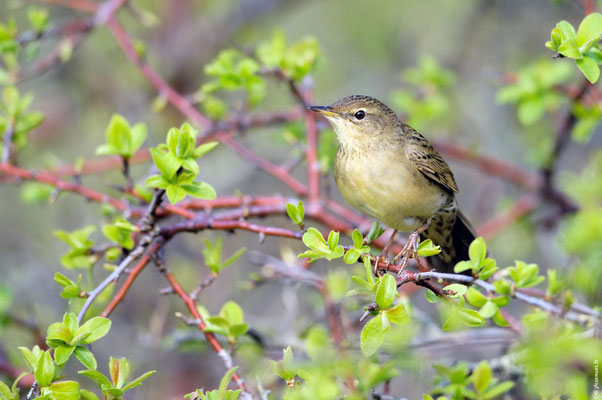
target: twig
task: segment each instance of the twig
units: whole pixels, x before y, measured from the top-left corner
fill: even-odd
[[[11,158],[13,147],[13,139],[15,131],[15,123],[12,118],[7,125],[5,130],[3,133],[3,144],[1,157],[1,161],[3,164],[7,164],[11,162]]]

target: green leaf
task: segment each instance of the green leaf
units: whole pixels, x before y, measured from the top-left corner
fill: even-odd
[[[191,158],[186,158],[184,159],[183,159],[181,167],[186,170],[192,173],[194,178],[200,171],[198,164],[195,159]]]
[[[486,297],[480,292],[472,287],[469,287],[466,292],[466,298],[469,304],[470,304],[476,307],[482,307],[487,301],[487,297]]]
[[[460,261],[455,265],[454,270],[455,273],[460,273],[473,268],[473,266],[472,262],[466,261]]]
[[[491,258],[486,258],[481,264],[481,270],[478,275],[480,279],[485,280],[491,277],[499,268],[498,268],[495,260]]]
[[[107,144],[111,147],[118,150],[119,154],[124,155],[130,155],[130,128],[129,124],[125,118],[118,114],[114,114],[111,119],[105,132]]]
[[[123,387],[128,376],[129,376],[130,368],[129,364],[125,358],[117,359],[110,357],[109,367],[110,375],[114,388],[120,389]]]
[[[509,326],[509,325],[508,321],[506,321],[498,307],[496,314],[493,315],[492,319],[496,325],[501,327],[505,327]]]
[[[198,198],[211,200],[216,198],[217,196],[215,189],[210,184],[203,182],[193,182],[190,184],[186,184],[179,186],[186,191],[186,193],[194,197]]]
[[[163,189],[166,189],[169,184],[170,184],[168,180],[162,175],[156,174],[156,175],[149,176],[145,182],[145,186],[148,187]]]
[[[458,316],[463,323],[469,326],[473,327],[482,325],[484,323],[484,319],[477,311],[469,309],[464,308],[460,308],[456,311],[458,312]]]
[[[133,380],[131,382],[124,386],[122,390],[124,391],[124,392],[133,388],[136,387],[140,386],[144,380],[145,380],[156,373],[157,372],[156,370],[152,370],[145,373]]]
[[[163,176],[168,180],[172,179],[182,164],[182,161],[172,154],[164,151],[157,148],[150,148],[150,152],[154,162],[157,167]]]
[[[361,350],[364,356],[368,357],[375,353],[380,347],[384,339],[384,334],[389,328],[388,320],[383,313],[371,319],[362,329],[360,339]]]
[[[573,26],[568,22],[563,20],[563,21],[558,22],[556,26],[559,30],[561,34],[562,40],[563,41],[570,39],[575,39],[576,41],[577,35],[577,34]]]
[[[469,247],[469,257],[473,264],[478,267],[485,258],[486,254],[486,247],[484,239],[482,237],[478,237],[472,241]]]
[[[210,143],[206,143],[199,146],[194,150],[193,155],[194,158],[198,158],[202,156],[215,148],[219,143],[217,142],[208,142]]]
[[[438,295],[429,289],[427,289],[425,290],[425,294],[426,300],[430,303],[436,303],[440,301],[441,300]]]
[[[33,372],[35,369],[38,361],[38,357],[29,349],[25,347],[19,345],[18,349],[21,353],[23,358],[27,365],[30,371]],[[39,351],[39,346],[38,349]]]
[[[491,301],[487,301],[479,310],[479,312],[483,318],[488,319],[486,318],[490,318],[494,316],[498,310],[498,308],[496,304]]]
[[[316,228],[310,227],[303,235],[302,240],[305,245],[311,249],[321,248],[326,249],[327,245],[322,235]]]
[[[110,329],[111,325],[111,320],[103,317],[94,317],[84,323],[76,332],[75,336],[77,336],[85,333],[89,333],[89,336],[82,342],[76,344],[88,344],[93,342],[99,339],[107,334]]]
[[[594,43],[600,40],[602,33],[602,14],[595,12],[588,15],[584,18],[579,26],[577,33],[577,42],[579,46],[582,46],[588,42],[595,40]],[[584,52],[589,49],[585,49],[581,51]]]
[[[76,346],[75,349],[75,356],[83,365],[89,369],[94,370],[97,368],[97,363],[95,358],[93,354],[90,350],[83,346]]]
[[[0,381],[0,400],[18,400],[18,396],[15,397],[10,389],[4,382]]]
[[[397,324],[408,323],[410,320],[405,307],[403,304],[399,304],[386,311],[386,315],[390,322]]]
[[[82,400],[99,400],[98,396],[95,393],[85,389],[81,389],[80,392]]]
[[[37,381],[40,387],[46,387],[50,385],[54,376],[54,366],[52,358],[48,352],[43,352],[39,359],[38,359],[34,373],[35,378]]]
[[[220,315],[227,321],[228,321],[229,325],[242,324],[244,321],[244,316],[242,308],[235,302],[231,301],[227,301],[222,307],[220,311]]]
[[[223,399],[227,390],[228,385],[238,367],[237,366],[229,369],[224,376],[220,382],[219,391],[219,396],[220,394],[219,400]]]
[[[52,384],[49,388],[56,400],[80,400],[80,394],[79,383],[75,381],[60,381]]]
[[[357,249],[361,249],[363,246],[363,237],[361,233],[360,233],[358,229],[354,229],[354,230],[352,234],[352,238],[354,245],[355,248]]]
[[[395,298],[397,292],[395,279],[391,274],[387,274],[382,277],[377,289],[376,298],[376,302],[381,310],[385,310],[389,308]]]
[[[467,289],[467,286],[460,284],[456,283],[445,286],[447,287],[442,288],[447,291],[453,291],[457,293],[453,294],[450,294],[450,297],[454,298],[458,298],[462,296],[466,293]]]
[[[492,373],[491,369],[486,361],[482,361],[475,369],[473,373],[474,381],[474,385],[478,393],[483,393],[489,385],[491,381]]]
[[[133,155],[142,145],[146,139],[147,135],[147,128],[146,124],[142,123],[138,123],[133,126],[131,130],[130,156]]]
[[[72,346],[60,346],[56,347],[54,355],[57,365],[61,365],[65,363],[66,363],[73,352],[75,348]]]
[[[559,53],[566,57],[574,59],[581,59],[583,56],[579,50],[579,46],[575,39],[570,39],[565,41],[560,45],[558,49],[558,53]]]
[[[97,383],[98,387],[102,389],[104,387],[112,387],[112,385],[108,378],[106,377],[101,373],[95,370],[85,370],[83,371],[78,371],[78,374],[85,376],[93,380]]]
[[[187,191],[183,188],[179,186],[173,184],[169,184],[166,190],[166,193],[169,201],[172,205],[177,203],[186,197]]]
[[[347,264],[354,264],[358,260],[361,255],[361,253],[358,249],[352,248],[347,251],[347,252],[344,257],[344,262]]]
[[[510,381],[506,381],[492,387],[485,392],[483,398],[484,400],[493,399],[508,391],[514,387],[514,382]]]
[[[49,346],[55,345],[55,347],[64,343],[70,344],[71,340],[73,339],[73,335],[71,331],[68,326],[63,323],[58,323],[58,322],[50,325],[47,330],[47,334],[46,339]]]
[[[368,243],[370,243],[375,240],[382,235],[385,231],[385,229],[381,227],[379,223],[375,220],[372,224],[370,229],[366,237],[367,244]]]
[[[596,83],[599,78],[600,74],[600,68],[598,64],[592,59],[588,57],[583,58],[576,61],[577,66],[588,80],[588,81],[592,83]]]
[[[511,283],[503,279],[499,279],[493,282],[493,283],[496,290],[499,294],[506,295],[510,295],[512,291],[512,287]]]
[[[422,257],[426,257],[438,254],[441,252],[440,246],[436,245],[433,244],[432,240],[428,239],[421,242],[420,243],[417,250],[419,256]]]
[[[339,240],[339,236],[340,236],[339,232],[335,231],[331,231],[328,236],[327,242],[329,250],[333,250],[337,247]]]

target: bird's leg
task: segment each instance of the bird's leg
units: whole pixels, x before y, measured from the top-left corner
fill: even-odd
[[[391,236],[383,249],[383,250],[380,255],[376,257],[376,261],[375,262],[373,271],[374,275],[378,276],[378,265],[380,261],[381,258],[384,258],[388,263],[389,250],[398,231],[394,230]]]
[[[422,225],[415,231],[410,234],[408,240],[401,251],[395,256],[394,261],[397,265],[398,260],[403,257],[402,261],[399,266],[399,275],[404,269],[408,263],[410,258],[418,259],[417,249],[418,250],[420,234],[426,230],[430,226],[430,221],[427,221]]]

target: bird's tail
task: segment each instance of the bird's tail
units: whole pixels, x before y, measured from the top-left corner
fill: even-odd
[[[471,243],[476,237],[476,231],[462,212],[458,210],[455,221],[451,222],[451,235],[448,235],[450,222],[444,220],[449,218],[448,213],[440,216],[443,221],[436,220],[437,217],[432,220],[429,228],[425,230],[421,236],[421,240],[427,239],[431,239],[436,245],[440,245],[442,251],[437,255],[428,257],[428,261],[431,267],[435,269],[439,272],[450,273],[454,273],[453,269],[457,262],[468,259],[469,255],[468,250]]]

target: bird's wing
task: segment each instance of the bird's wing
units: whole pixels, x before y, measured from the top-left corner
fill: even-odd
[[[458,188],[450,168],[440,155],[429,144],[428,147],[413,147],[408,152],[408,157],[421,173],[434,182],[441,185],[446,189],[452,192],[457,192]]]

